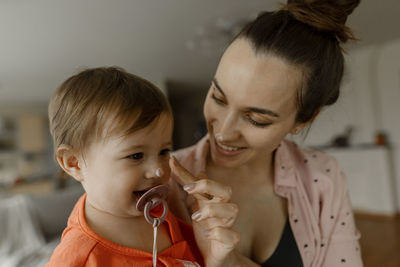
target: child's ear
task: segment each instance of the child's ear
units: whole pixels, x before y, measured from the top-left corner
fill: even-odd
[[[82,158],[71,146],[63,144],[61,144],[57,149],[56,153],[56,157],[59,164],[62,169],[68,174],[78,181],[81,182],[83,181],[83,177],[81,168],[83,161],[82,163]]]

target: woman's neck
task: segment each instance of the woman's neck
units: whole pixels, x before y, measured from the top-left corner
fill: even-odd
[[[250,185],[251,184],[257,185],[258,184],[269,184],[273,185],[274,175],[274,152],[257,155],[245,163],[239,166],[232,167],[228,167],[220,166],[214,163],[210,155],[208,156],[207,161],[207,170],[213,170],[217,172],[221,171],[224,177],[228,177],[230,186],[231,185],[236,182],[243,185],[244,178],[246,180],[246,184]]]

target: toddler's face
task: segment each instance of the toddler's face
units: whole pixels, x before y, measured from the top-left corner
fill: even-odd
[[[95,208],[113,215],[122,217],[141,216],[143,213],[136,210],[136,204],[139,197],[146,191],[155,186],[167,183],[170,175],[170,169],[168,164],[172,133],[173,123],[170,115],[163,113],[148,126],[129,135],[123,137],[116,135],[109,138],[104,141],[97,142],[90,146],[85,156],[83,166],[81,166],[83,177],[82,185],[87,193],[87,202]]]

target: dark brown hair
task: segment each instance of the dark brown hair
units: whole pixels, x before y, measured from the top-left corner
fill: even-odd
[[[304,74],[303,82],[298,94],[296,121],[301,123],[308,122],[325,106],[335,103],[339,96],[339,90],[344,70],[344,62],[343,51],[340,44],[355,38],[351,31],[345,24],[347,18],[361,0],[324,0],[304,1],[294,0],[285,5],[279,11],[261,13],[255,20],[246,25],[236,38],[245,38],[250,41],[256,53],[271,53],[301,68]]]
[[[50,131],[53,138],[55,150],[62,144],[70,145],[75,149],[82,152],[94,141],[116,134],[126,135],[143,128],[147,126],[164,112],[171,115],[171,110],[166,98],[158,88],[148,81],[135,75],[128,73],[124,69],[116,67],[104,67],[85,70],[67,79],[57,90],[50,101],[48,112],[50,124]]]

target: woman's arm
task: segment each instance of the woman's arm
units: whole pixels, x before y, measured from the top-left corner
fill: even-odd
[[[203,172],[197,177],[187,171],[173,156],[170,162],[171,170],[175,175],[173,176],[178,183],[183,186],[186,192],[195,199],[194,203],[187,204],[192,213],[192,223],[195,235],[196,241],[203,255],[206,267],[222,266],[259,267],[260,265],[243,255],[235,249],[240,240],[240,234],[231,229],[237,217],[239,211],[237,205],[229,202],[232,194],[230,187],[211,180]]]
[[[340,189],[336,197],[340,202],[339,207],[335,215],[335,225],[328,244],[326,256],[322,266],[327,267],[345,266],[358,267],[362,267],[363,265],[361,257],[361,251],[359,243],[360,234],[356,228],[353,214],[348,192],[347,184],[345,176],[338,167],[336,177],[337,185]]]
[[[231,188],[216,182],[207,178],[206,174],[201,174],[197,177],[193,175],[180,165],[173,156],[170,161],[171,170],[175,175],[176,179],[183,187],[188,194],[194,197],[195,201],[191,206],[192,212],[191,218],[195,237],[198,246],[203,256],[206,267],[228,266],[225,263],[230,253],[234,250],[240,239],[239,234],[231,229],[236,219],[238,211],[237,205],[229,202],[231,197]]]
[[[192,212],[198,209],[195,202],[198,202],[192,196],[185,193],[178,184],[176,179],[170,181],[170,187],[173,191],[169,198],[171,204],[170,207],[174,214],[184,220],[192,226],[193,222],[190,217],[189,210]],[[260,266],[236,250],[233,250],[227,255],[225,259],[220,265],[223,266],[236,266],[251,267]],[[202,241],[197,240],[197,243]],[[189,198],[193,200],[188,201]],[[204,257],[208,257],[205,254]],[[183,181],[180,182],[183,183]],[[196,231],[196,225],[195,228]]]

